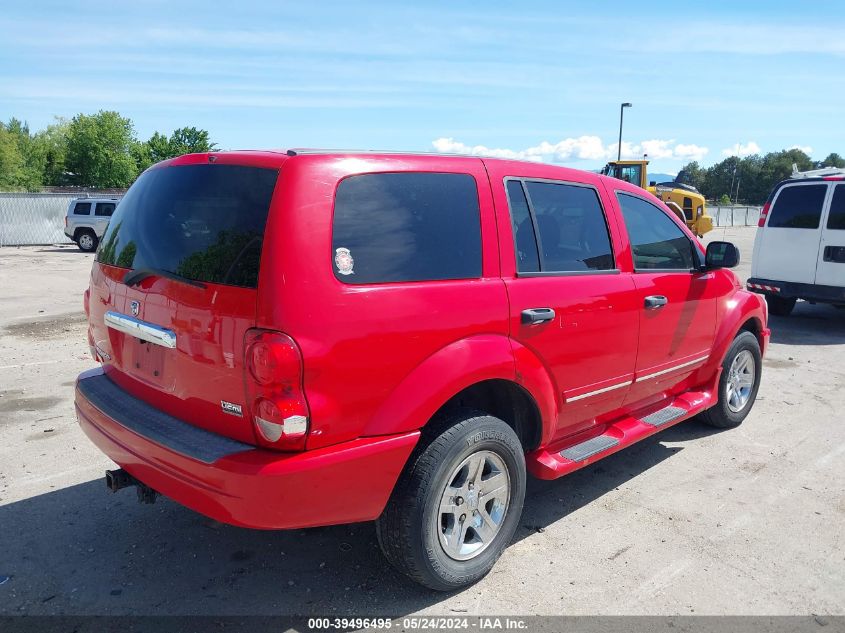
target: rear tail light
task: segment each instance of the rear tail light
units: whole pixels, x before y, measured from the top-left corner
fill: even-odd
[[[68,218],[69,217],[65,216],[64,221],[65,228],[69,227],[68,226]]]
[[[767,216],[770,209],[770,203],[766,202],[761,211],[760,217],[758,223],[758,227],[764,227],[765,225]]]
[[[282,333],[268,330],[252,329],[246,333],[245,364],[247,400],[259,443],[269,448],[288,451],[303,450],[309,427],[309,415],[302,384],[302,358],[298,347],[292,338]]]

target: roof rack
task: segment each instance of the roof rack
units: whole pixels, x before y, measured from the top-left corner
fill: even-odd
[[[800,172],[798,169],[796,163],[793,163],[792,170],[791,179],[810,178],[816,178],[828,176],[845,176],[845,168],[828,167]]]

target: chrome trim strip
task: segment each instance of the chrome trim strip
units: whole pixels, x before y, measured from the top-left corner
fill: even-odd
[[[572,402],[604,393],[613,390],[631,385],[634,380],[630,380],[625,382],[612,385],[607,387],[577,395],[572,397],[566,398],[566,402]]]
[[[107,326],[118,331],[128,334],[136,338],[168,348],[176,348],[176,334],[171,330],[119,313],[112,311],[107,311],[104,316],[104,321]]]
[[[642,376],[635,377],[635,382],[641,382],[650,379],[696,364],[706,361],[709,357],[709,355],[700,357],[684,363],[656,372]]]

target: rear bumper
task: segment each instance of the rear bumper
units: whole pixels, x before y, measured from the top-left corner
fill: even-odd
[[[84,381],[94,380],[108,391],[106,381],[117,389],[99,368],[80,375],[76,387],[76,410],[79,424],[88,437],[109,457],[137,479],[169,498],[213,519],[238,526],[263,529],[285,529],[373,520],[382,512],[397,479],[419,437],[418,431],[396,435],[359,439],[311,451],[287,454],[252,447],[204,431],[200,450],[194,451],[185,443],[197,429],[192,427],[177,435],[182,444],[174,440],[169,428],[161,426],[161,415],[151,422],[137,417],[127,420],[125,416],[138,413],[135,406],[122,407],[118,415],[103,398],[95,397]],[[177,427],[186,423],[170,418]]]
[[[845,304],[845,287],[808,284],[756,278],[751,277],[746,284],[748,290],[759,294],[778,296],[787,299],[792,298],[821,303]]]

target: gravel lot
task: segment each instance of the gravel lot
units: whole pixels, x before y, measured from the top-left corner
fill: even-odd
[[[514,542],[487,579],[464,591],[446,596],[420,589],[392,571],[380,557],[371,524],[282,532],[257,532],[218,524],[162,498],[153,506],[138,505],[131,490],[111,495],[102,481],[103,470],[114,466],[79,431],[73,415],[72,388],[76,373],[90,367],[81,302],[92,258],[71,247],[0,248],[0,431],[0,583],[0,613],[62,614],[413,614],[842,614],[845,606],[845,311],[799,303],[792,317],[772,320],[773,336],[756,409],[739,429],[718,432],[690,420],[582,471],[554,482],[531,482],[522,524]],[[737,242],[746,260],[737,272],[746,279],[755,228],[716,229],[709,237]]]

